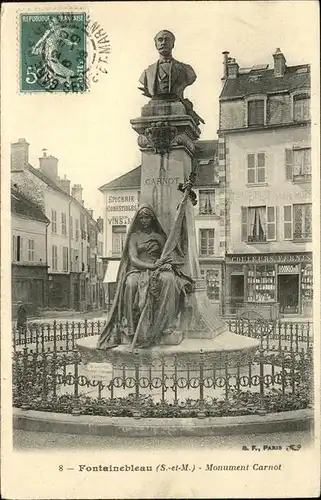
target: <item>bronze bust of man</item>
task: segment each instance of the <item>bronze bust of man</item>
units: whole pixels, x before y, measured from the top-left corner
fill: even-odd
[[[185,88],[193,83],[196,79],[196,74],[191,66],[176,60],[172,57],[172,51],[175,41],[175,37],[173,33],[167,30],[161,30],[154,38],[156,47],[160,56],[158,61],[147,68],[142,74],[139,81],[144,87],[139,87],[143,94],[148,97],[176,99],[183,101],[184,98],[183,93]]]

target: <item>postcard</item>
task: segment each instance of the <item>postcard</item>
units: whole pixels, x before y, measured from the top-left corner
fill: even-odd
[[[312,1],[240,2],[231,1],[117,2],[9,2],[2,4],[1,75],[2,144],[1,193],[2,493],[5,499],[279,498],[318,497],[320,493],[320,242],[319,45],[318,4]]]

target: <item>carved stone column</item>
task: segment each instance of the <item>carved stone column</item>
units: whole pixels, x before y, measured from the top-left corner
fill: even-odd
[[[186,113],[185,107],[180,101],[168,102],[152,99],[142,110],[142,117],[131,120],[132,127],[138,135],[138,144],[142,154],[141,187],[140,199],[142,203],[150,203],[155,209],[166,232],[170,229],[178,204],[181,199],[181,193],[177,190],[179,183],[184,183],[188,178],[191,171],[193,157],[195,148],[194,141],[200,136],[200,130],[191,116]],[[160,114],[165,112],[169,114]]]

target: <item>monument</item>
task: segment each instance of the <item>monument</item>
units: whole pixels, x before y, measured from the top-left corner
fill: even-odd
[[[195,142],[201,134],[199,125],[204,122],[194,110],[191,102],[184,97],[184,89],[196,81],[196,74],[190,65],[177,61],[171,56],[176,37],[167,30],[162,30],[155,37],[155,45],[159,53],[159,60],[144,71],[140,79],[141,89],[150,100],[142,109],[141,117],[131,120],[132,127],[138,135],[138,144],[142,155],[140,200],[141,204],[129,228],[118,272],[115,299],[106,325],[101,335],[78,340],[77,345],[85,362],[110,362],[117,371],[125,362],[129,367],[134,359],[147,367],[151,360],[161,356],[171,360],[174,355],[176,359],[198,361],[205,353],[207,366],[219,365],[223,355],[225,362],[227,354],[230,363],[243,358],[245,363],[259,347],[256,340],[231,333],[222,318],[215,313],[207,297],[205,280],[201,276],[197,252],[193,206],[197,201],[193,188],[198,165],[194,158]]]

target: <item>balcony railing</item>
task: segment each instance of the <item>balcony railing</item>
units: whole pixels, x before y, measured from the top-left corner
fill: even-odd
[[[294,232],[293,236],[293,240],[296,241],[304,240],[302,241],[304,241],[313,239],[312,238],[312,234],[310,231],[307,231],[303,232]]]
[[[252,235],[248,235],[247,241],[252,243],[255,242],[259,243],[266,242],[266,236],[264,235],[260,236],[258,235],[254,236]]]

